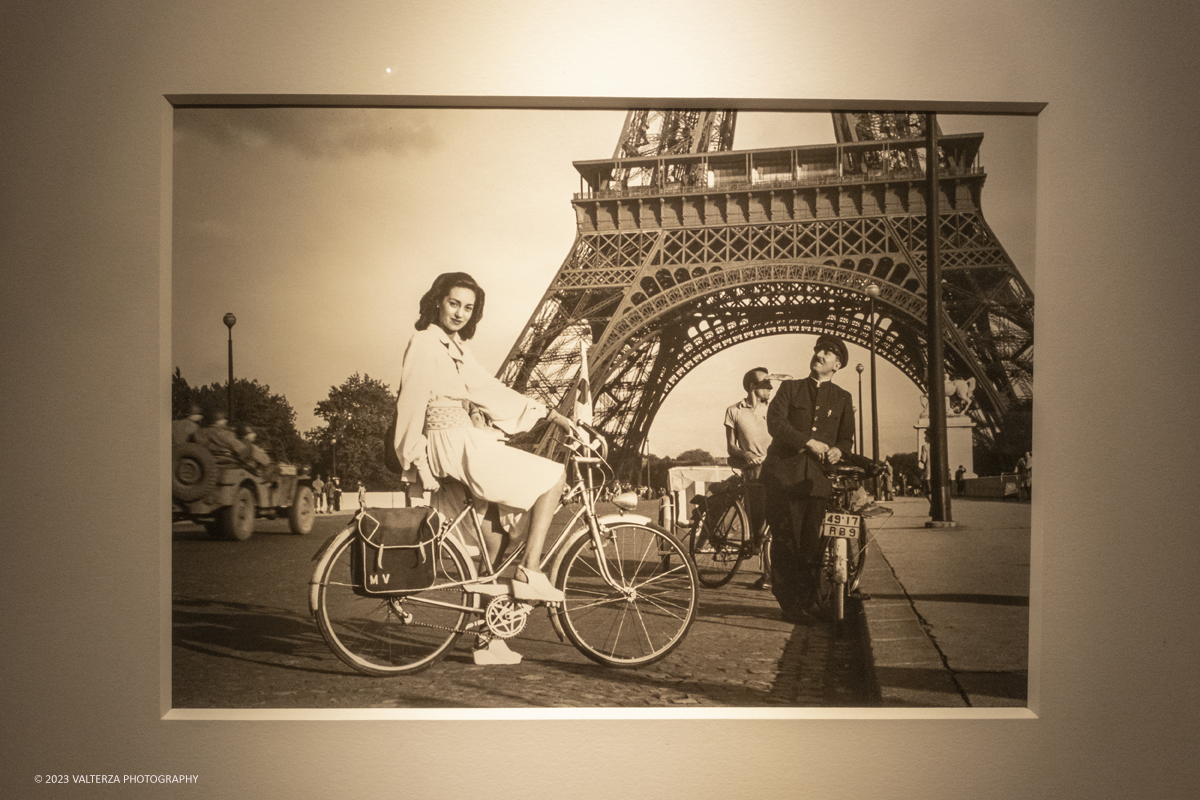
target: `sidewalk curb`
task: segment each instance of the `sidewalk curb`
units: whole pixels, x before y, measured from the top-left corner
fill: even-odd
[[[868,553],[860,588],[872,598],[862,602],[865,630],[864,643],[872,682],[882,706],[968,707],[962,691],[921,621],[882,551],[876,546]]]

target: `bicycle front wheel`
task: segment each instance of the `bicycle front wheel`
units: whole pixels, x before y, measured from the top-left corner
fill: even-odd
[[[597,551],[590,534],[580,537],[566,550],[555,581],[564,594],[565,602],[559,614],[567,637],[584,655],[595,662],[614,667],[634,667],[653,663],[665,657],[682,642],[696,615],[698,606],[698,588],[695,566],[681,543],[663,529],[635,523],[610,525],[603,530],[603,550]],[[605,568],[614,585],[603,576]]]
[[[695,530],[690,542],[690,550],[696,565],[700,582],[706,587],[717,588],[726,585],[737,571],[746,553],[749,539],[749,521],[741,502],[734,502],[714,514],[706,510]]]
[[[838,576],[837,553],[837,538],[826,538],[821,551],[821,561],[817,567],[816,582],[816,602],[820,610],[831,618],[835,626],[843,618],[846,589],[846,581]]]
[[[476,606],[479,597],[459,587],[452,589],[433,588],[424,592],[392,598],[363,597],[355,593],[351,569],[351,548],[356,538],[350,537],[337,548],[322,574],[318,576],[317,623],[328,645],[343,662],[363,673],[382,676],[410,673],[427,668],[444,656],[454,645],[469,613],[446,605]],[[439,583],[462,581],[471,577],[468,559],[453,539],[446,537],[439,542],[436,567]]]

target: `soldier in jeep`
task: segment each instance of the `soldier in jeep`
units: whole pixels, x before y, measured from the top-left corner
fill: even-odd
[[[192,402],[186,417],[172,421],[172,445],[176,450],[182,445],[192,440],[194,434],[200,430],[200,423],[204,417],[200,406]]]
[[[210,451],[220,466],[239,466],[249,457],[249,449],[228,427],[228,421],[225,411],[217,410],[212,413],[211,423],[193,434],[193,440]]]
[[[241,442],[249,451],[245,461],[251,472],[258,476],[264,483],[273,483],[279,473],[279,468],[265,450],[256,443],[257,435],[255,430],[250,425],[242,425],[241,430]]]

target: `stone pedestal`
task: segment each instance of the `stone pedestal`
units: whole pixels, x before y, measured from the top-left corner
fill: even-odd
[[[954,480],[956,471],[961,464],[966,470],[965,478],[976,478],[973,465],[973,430],[975,423],[967,415],[949,415],[947,419],[947,452],[950,480]],[[922,416],[914,427],[917,431],[917,453],[925,442],[924,435],[930,424],[929,418]]]

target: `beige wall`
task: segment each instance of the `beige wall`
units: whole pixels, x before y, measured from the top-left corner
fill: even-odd
[[[198,786],[149,791],[158,797],[406,797],[655,797],[1058,798],[1194,796],[1198,696],[1195,579],[1200,553],[1191,503],[1195,456],[1197,141],[1195,4],[1011,0],[1007,2],[654,2],[287,2],[7,3],[0,15],[0,324],[3,328],[0,448],[6,496],[31,500],[4,510],[1,796],[34,797],[57,793],[33,783],[35,773],[195,773]],[[1047,102],[1040,119],[1037,257],[1037,497],[1034,501],[1032,719],[421,721],[164,722],[170,621],[166,462],[169,352],[170,108],[163,95],[269,93],[335,95],[643,96]],[[131,789],[90,787],[86,796],[131,797]],[[64,470],[74,477],[71,493],[59,491]]]

